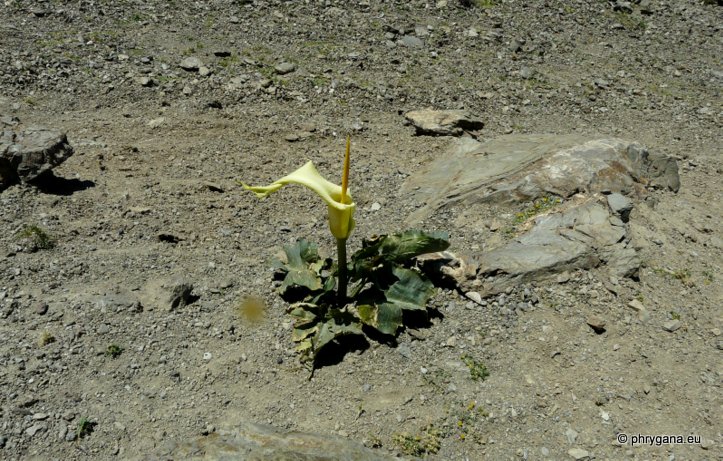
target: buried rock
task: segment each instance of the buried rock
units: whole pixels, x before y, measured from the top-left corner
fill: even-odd
[[[231,427],[211,433],[207,436],[190,440],[171,446],[168,452],[152,459],[216,460],[221,461],[243,460],[264,461],[291,460],[316,461],[342,460],[355,461],[404,461],[400,458],[367,448],[357,442],[340,437],[298,432],[283,432],[269,426],[245,422],[241,422]]]
[[[407,179],[402,191],[423,205],[407,219],[408,224],[416,223],[438,210],[451,206],[480,203],[495,204],[508,204],[530,201],[550,195],[567,198],[577,193],[616,193],[636,197],[644,195],[647,188],[664,188],[677,192],[680,186],[677,163],[672,158],[651,153],[639,144],[614,138],[590,140],[574,135],[508,135],[483,143],[467,138],[456,140],[447,154],[436,159]]]
[[[22,131],[17,131],[7,128],[0,132],[0,192],[13,184],[22,183],[31,183],[40,181],[43,175],[62,163],[73,155],[73,148],[68,142],[66,134],[59,131],[37,126],[31,126]]]

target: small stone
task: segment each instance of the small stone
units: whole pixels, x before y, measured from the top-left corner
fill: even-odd
[[[275,70],[277,74],[281,75],[285,75],[294,72],[296,69],[296,65],[293,63],[287,62],[283,62],[275,66]]]
[[[377,202],[375,202],[371,205],[370,210],[373,211],[377,211],[381,209],[381,204]]]
[[[198,71],[203,65],[202,61],[198,58],[193,56],[192,57],[188,57],[181,61],[180,66],[183,69],[187,71]]]
[[[48,311],[49,307],[47,303],[41,301],[41,302],[36,303],[34,307],[34,311],[39,315],[45,315]]]
[[[609,206],[611,210],[615,215],[619,216],[621,220],[626,224],[629,220],[630,214],[633,208],[633,204],[631,200],[621,194],[617,193],[614,193],[607,196],[607,201]]]
[[[586,322],[593,330],[597,334],[601,334],[605,332],[605,327],[606,323],[603,319],[596,315],[592,315],[587,318]]]
[[[475,291],[470,291],[464,294],[469,299],[473,301],[478,304],[482,304],[482,298],[480,293]]]
[[[205,352],[203,355],[203,360],[208,361],[212,359],[212,354],[209,352]]]
[[[147,124],[147,126],[153,129],[157,128],[164,124],[166,119],[164,118],[166,117],[161,117],[154,119],[150,120]]]
[[[410,359],[412,356],[412,352],[408,344],[402,343],[404,344],[400,344],[397,348],[397,352],[402,356],[405,358]]]
[[[192,94],[193,92],[192,88],[189,86],[187,85],[183,87],[182,92],[183,95],[188,96]]]
[[[205,66],[201,66],[198,71],[200,77],[205,77],[209,75],[212,74],[212,70]]]
[[[38,423],[33,425],[25,430],[25,432],[28,436],[32,437],[36,435],[37,433],[43,431],[47,427],[43,424]]]
[[[549,456],[549,449],[545,447],[542,447],[540,450],[540,451],[543,456]]]
[[[643,391],[647,396],[651,391],[652,390],[650,385],[646,383],[646,384],[643,385]]]
[[[400,43],[404,46],[411,48],[420,48],[424,46],[424,44],[422,40],[417,37],[409,35],[406,35],[401,38]]]
[[[444,345],[448,347],[455,347],[457,344],[457,339],[455,336],[451,336],[453,337],[448,338]]]
[[[568,428],[565,432],[565,435],[569,444],[574,444],[578,436],[578,433],[574,430],[572,428]]]
[[[708,450],[714,446],[715,442],[711,439],[702,438],[701,441],[700,447],[705,450]]]
[[[663,325],[663,329],[666,331],[670,332],[674,332],[680,328],[681,324],[680,320],[672,320],[665,322]]]
[[[713,328],[711,331],[712,334],[717,337],[718,336],[720,336],[721,332],[722,331],[718,328]]]
[[[152,78],[146,77],[145,76],[140,78],[139,79],[138,81],[141,86],[146,87],[150,87],[154,86],[155,83]]]
[[[48,414],[42,413],[34,413],[32,417],[33,420],[44,420],[48,418],[49,416]]]
[[[524,67],[520,70],[519,75],[524,79],[528,79],[532,78],[535,74],[535,70],[528,68],[530,67]]]
[[[589,453],[585,450],[578,448],[573,448],[569,450],[568,449],[568,454],[574,459],[578,461],[588,460],[589,458]]]
[[[67,442],[71,442],[76,440],[77,436],[76,432],[69,429],[65,435],[65,441]]]
[[[2,435],[4,436],[0,436],[0,449],[3,449],[6,445],[8,440],[6,436]]]

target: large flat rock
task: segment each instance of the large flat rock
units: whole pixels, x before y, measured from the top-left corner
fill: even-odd
[[[510,135],[481,143],[469,138],[456,139],[448,153],[436,159],[408,178],[402,191],[424,205],[408,218],[408,223],[417,223],[437,210],[451,205],[481,203],[495,203],[500,204],[528,201],[551,195],[568,198],[577,193],[616,192],[625,195],[642,195],[647,187],[658,187],[677,191],[680,186],[676,161],[671,158],[651,153],[640,144],[614,138],[590,139],[575,135]]]
[[[171,446],[168,452],[152,459],[173,459],[193,461],[284,461],[288,460],[309,461],[402,461],[402,459],[367,448],[357,442],[340,437],[298,432],[288,432],[280,431],[269,426],[246,422],[242,422],[231,428],[223,429],[204,437],[193,439]]]

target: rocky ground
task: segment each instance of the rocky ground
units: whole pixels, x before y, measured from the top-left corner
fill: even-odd
[[[181,459],[179,449],[248,423],[351,439],[388,455],[418,456],[441,460],[516,459],[721,459],[721,301],[721,116],[723,8],[707,0],[642,0],[637,2],[581,0],[375,1],[111,1],[6,1],[0,7],[0,111],[6,131],[39,125],[65,131],[76,152],[40,187],[18,183],[0,193],[0,449],[2,459]],[[678,160],[680,191],[653,190],[631,211],[631,233],[642,264],[637,278],[612,279],[602,270],[580,270],[517,286],[476,303],[451,290],[440,290],[431,304],[439,313],[428,328],[403,330],[395,348],[373,341],[318,369],[312,379],[294,354],[286,306],[276,293],[267,261],[285,244],[303,237],[334,253],[322,203],[298,186],[260,202],[235,183],[267,184],[312,159],[327,178],[339,177],[346,133],[352,136],[352,189],[358,206],[357,225],[348,245],[356,249],[364,236],[399,231],[419,204],[401,190],[407,178],[449,150],[450,137],[417,136],[402,114],[426,107],[467,110],[482,120],[481,141],[513,133],[620,137]],[[470,255],[516,236],[503,232],[528,205],[443,209],[420,223],[424,228],[450,231],[453,251]],[[619,434],[700,436],[700,442],[687,445],[633,446],[615,441]],[[252,294],[266,305],[263,321],[253,322],[239,313],[240,301]],[[175,288],[185,302],[171,307],[167,297]],[[470,371],[484,365],[490,376],[473,380]],[[597,334],[591,324],[605,322],[605,332]]]

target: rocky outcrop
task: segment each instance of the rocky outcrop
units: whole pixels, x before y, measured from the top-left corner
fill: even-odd
[[[475,278],[470,284],[468,276],[456,277],[457,282],[486,296],[505,291],[518,284],[545,279],[562,272],[578,269],[604,268],[612,277],[636,277],[640,264],[639,258],[630,242],[628,222],[636,200],[644,196],[649,189],[662,188],[677,191],[680,185],[675,159],[651,153],[640,144],[612,138],[587,140],[579,136],[529,135],[512,135],[482,143],[469,139],[456,140],[449,154],[438,158],[408,179],[403,190],[423,204],[409,219],[409,223],[417,223],[436,211],[455,205],[493,204],[501,208],[519,209],[519,204],[553,197],[562,204],[528,219],[517,237],[472,256],[479,264]]]
[[[550,195],[567,198],[577,193],[616,192],[624,195],[641,196],[648,187],[677,191],[680,186],[677,164],[672,158],[652,153],[638,143],[612,138],[589,140],[579,136],[537,135],[510,135],[482,143],[467,138],[458,140],[448,154],[436,159],[419,172],[411,176],[402,190],[424,204],[410,217],[409,222],[417,222],[439,209],[458,204],[473,203],[511,203],[528,201]]]

